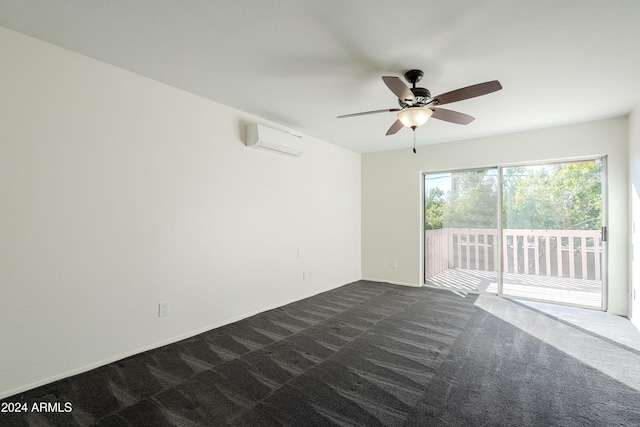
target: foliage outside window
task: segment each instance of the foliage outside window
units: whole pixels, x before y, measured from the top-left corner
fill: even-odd
[[[600,228],[602,215],[601,184],[602,163],[597,161],[590,161],[530,167],[511,167],[503,169],[503,229],[560,229],[591,230]],[[425,185],[425,230],[447,228],[496,228],[498,193],[497,169],[486,170],[464,171],[438,175],[437,178],[447,185]]]

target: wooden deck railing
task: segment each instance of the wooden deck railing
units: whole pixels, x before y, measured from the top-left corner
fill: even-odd
[[[503,243],[498,242],[497,229],[475,229],[446,228],[437,230],[426,230],[425,235],[425,263],[428,278],[449,268],[461,268],[488,271],[498,271],[498,245],[502,245],[503,268],[505,272],[556,277],[563,277],[596,280],[601,280],[601,265],[602,247],[600,230],[535,230],[503,229]]]

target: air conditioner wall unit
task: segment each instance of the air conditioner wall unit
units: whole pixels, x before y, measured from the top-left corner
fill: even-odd
[[[247,126],[247,140],[246,145],[250,147],[294,157],[299,157],[303,155],[303,142],[301,137],[273,129],[263,125],[252,123]]]

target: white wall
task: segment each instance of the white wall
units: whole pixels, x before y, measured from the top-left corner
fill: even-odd
[[[627,129],[626,117],[607,120],[443,144],[420,147],[415,155],[408,149],[362,155],[362,278],[416,286],[420,286],[423,280],[421,224],[423,220],[423,209],[421,203],[421,176],[423,172],[439,171],[553,160],[608,155],[609,223],[610,231],[609,254],[609,312],[627,315],[628,254]],[[390,268],[393,260],[398,262],[397,270]]]
[[[0,398],[270,308],[360,279],[360,155],[306,136],[305,157],[294,159],[248,148],[243,144],[246,123],[257,119],[216,103],[0,27],[0,121]],[[157,312],[159,301],[170,303],[170,315],[159,319]],[[313,270],[313,279],[302,281],[302,270]]]
[[[631,240],[630,245],[630,253],[633,254],[631,258],[630,279],[632,290],[631,299],[631,321],[640,329],[640,255],[640,209],[640,105],[637,105],[629,116],[629,163],[630,217]]]

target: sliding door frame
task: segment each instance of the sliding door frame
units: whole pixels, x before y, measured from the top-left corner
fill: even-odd
[[[504,266],[503,241],[503,176],[502,178],[503,170],[503,166],[497,166],[498,184],[498,198],[497,205],[498,213],[497,232],[499,245],[498,254],[499,258],[497,276],[498,284],[497,282],[498,296],[504,296],[503,287]]]
[[[439,289],[447,289],[439,286],[431,285],[426,284],[426,277],[427,277],[425,257],[426,252],[425,241],[425,175],[444,173],[454,173],[484,170],[495,169],[497,174],[496,178],[498,182],[497,187],[497,210],[498,208],[497,220],[502,222],[502,181],[501,176],[502,170],[502,166],[485,166],[483,167],[475,167],[447,170],[432,171],[420,173],[421,211],[421,242],[420,246],[421,266],[421,286]],[[503,259],[502,244],[498,244],[497,255],[498,259],[497,264],[498,272],[497,270],[498,293],[470,290],[465,292],[478,294],[501,295],[502,289],[502,279]],[[502,231],[501,222],[498,222],[496,229],[498,242],[502,242]],[[456,291],[463,292],[453,288],[452,291]]]
[[[608,309],[608,264],[608,235],[609,223],[608,218],[609,214],[608,205],[608,159],[606,155],[593,159],[602,163],[601,177],[602,221],[603,231],[605,234],[602,244],[601,281],[602,279],[602,299],[601,310],[606,312]]]
[[[440,173],[452,173],[481,170],[496,169],[498,182],[497,189],[497,222],[497,237],[499,244],[497,250],[498,260],[496,265],[497,271],[497,293],[473,290],[463,291],[466,293],[495,295],[507,298],[512,297],[503,293],[504,277],[503,236],[503,169],[511,167],[542,166],[557,164],[594,161],[601,162],[601,204],[603,233],[608,234],[608,178],[607,155],[540,161],[520,162],[491,166],[420,172],[421,186],[421,252],[421,286],[442,289],[446,288],[426,284],[427,276],[425,233],[425,176]],[[601,311],[608,311],[608,236],[605,237],[602,241],[601,281]],[[555,303],[550,301],[532,298],[518,297],[518,299],[529,300],[550,303]],[[594,309],[594,307],[566,303],[554,302],[559,304]],[[456,289],[450,289],[455,292],[463,292]]]

